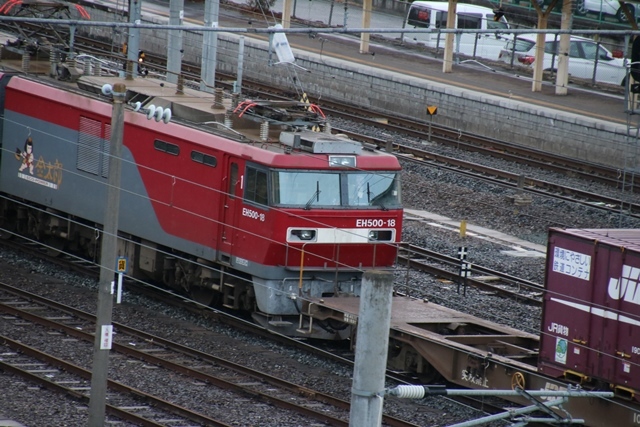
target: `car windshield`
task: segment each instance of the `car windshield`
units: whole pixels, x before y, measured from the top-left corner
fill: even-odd
[[[292,171],[272,171],[272,205],[296,206],[308,209],[327,207],[376,207],[387,208],[400,206],[400,189],[398,177],[396,172],[346,172]]]
[[[415,6],[410,9],[407,22],[411,25],[418,27],[428,28],[430,23],[430,9],[424,8],[417,6]]]
[[[516,37],[515,44],[515,50],[514,48],[514,44],[513,40],[509,41],[507,44],[507,49],[510,50],[514,50],[517,52],[527,52],[532,49],[535,45],[535,41],[517,38]]]
[[[613,58],[608,51],[601,46],[599,46],[595,43],[590,43],[584,42],[586,43],[582,43],[582,49],[584,53],[584,56],[586,59],[595,60],[597,57],[599,61],[604,60],[609,60],[607,61],[613,60]]]
[[[508,23],[503,20],[496,21],[494,20],[494,16],[495,15],[491,14],[486,16],[487,25],[487,29],[508,29]]]

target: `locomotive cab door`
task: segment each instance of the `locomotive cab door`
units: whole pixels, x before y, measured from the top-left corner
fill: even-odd
[[[234,241],[237,234],[237,225],[238,210],[241,206],[241,193],[242,189],[239,164],[233,159],[227,159],[227,168],[224,189],[225,193],[222,197],[222,208],[218,247],[218,258],[220,262],[230,265],[232,264],[232,257],[234,250]]]

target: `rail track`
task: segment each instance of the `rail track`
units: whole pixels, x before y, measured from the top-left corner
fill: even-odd
[[[144,362],[168,373],[154,372],[155,375],[179,375],[196,384],[199,393],[207,393],[203,388],[212,386],[223,389],[247,399],[263,402],[286,411],[294,411],[305,418],[337,426],[348,425],[349,403],[324,393],[297,385],[260,371],[208,354],[181,345],[119,323],[114,323],[115,334],[113,353],[127,357],[133,363]],[[94,340],[95,317],[79,310],[15,288],[3,283],[0,287],[0,311],[12,317],[5,320],[30,322],[48,330],[55,330],[75,339],[73,345],[79,347],[75,340],[83,341],[91,346]],[[118,393],[118,405],[108,409],[116,417],[145,425],[166,425],[153,420],[164,419],[169,415],[204,425],[228,426],[225,422],[177,405],[138,389],[110,380],[108,389]],[[10,360],[5,359],[2,366],[42,384],[50,381],[33,379],[33,369],[21,372],[18,366],[28,364],[22,359],[25,355],[77,376],[77,380],[65,378],[63,383],[73,383],[73,387],[51,385],[55,389],[85,401],[87,396],[78,389],[88,390],[86,382],[90,377],[89,371],[3,336],[3,342],[17,352]],[[393,426],[415,426],[396,418],[385,416],[384,423]],[[40,373],[52,373],[51,369],[42,366]],[[123,412],[122,407],[134,408]],[[110,395],[110,402],[116,399]]]
[[[469,267],[474,274],[464,277],[461,273],[462,260],[411,244],[401,244],[397,261],[400,266],[406,266],[412,269],[423,271],[456,284],[465,291],[466,286],[472,286],[487,292],[537,306],[542,306],[543,285],[535,283],[488,268],[474,265]],[[403,287],[400,285],[395,287],[399,292],[403,292]]]
[[[7,313],[2,319],[12,321],[19,325],[28,325],[30,331],[33,324],[43,324],[56,331],[43,334],[57,336],[56,341],[70,341],[74,354],[80,352],[78,342],[84,342],[83,346],[88,346],[93,340],[91,333],[94,329],[93,316],[86,313],[10,287],[8,298],[2,289],[4,285],[0,283],[0,310]],[[192,373],[191,369],[199,370],[212,359],[211,363],[225,367],[230,364],[232,369],[239,369],[240,373],[231,372],[230,377],[242,376],[246,368],[199,351],[184,347],[156,336],[136,330],[118,323],[114,323],[117,341],[114,348],[116,360],[121,360],[120,353],[135,360],[140,360],[147,369],[165,368],[165,358],[171,358],[173,362],[179,360],[182,366],[172,369],[174,373],[189,375],[197,384],[208,383],[221,385],[208,377]],[[235,328],[238,324],[224,320],[229,317],[198,305],[186,299],[180,299],[174,294],[168,294],[152,287],[138,286],[133,289],[132,283],[127,283],[127,291],[143,294],[168,305],[192,312],[199,318],[209,318],[217,322],[228,324]],[[296,395],[311,396],[320,403],[308,403],[311,407],[326,406],[334,402],[339,411],[345,402],[314,391],[279,379],[266,379],[256,378],[249,373],[251,377],[243,381],[253,387],[258,380],[272,390],[283,384],[299,402],[303,400]],[[293,346],[351,366],[353,355],[349,350],[347,359],[337,354],[334,346],[325,347],[316,343],[308,344],[268,332],[264,334],[272,341],[279,342],[289,347]],[[485,412],[496,413],[503,411],[500,401],[461,396],[451,399]],[[79,379],[67,379],[74,389],[69,391],[53,385],[60,392],[85,403],[88,396],[82,394],[80,389],[87,388],[86,383],[89,373],[81,371]],[[419,379],[405,373],[389,370],[386,378],[404,383],[420,383]],[[123,403],[119,406],[132,407],[134,415],[124,414],[118,418],[135,420],[138,411],[144,411],[145,407],[154,397],[150,396],[146,403]],[[57,264],[71,268],[76,272],[94,275],[94,269],[87,270],[76,262],[72,265],[66,264],[62,258],[54,258]],[[399,426],[411,426],[415,424],[384,415],[384,425]],[[231,393],[254,393],[253,390],[246,391],[231,384]],[[42,368],[44,374],[51,376],[52,370],[61,369],[60,364],[47,368]],[[244,323],[243,329],[256,333],[255,326]],[[151,422],[138,419],[139,425],[156,425]],[[183,330],[186,337],[191,333],[188,328]],[[116,391],[120,391],[120,385],[115,384]],[[20,302],[18,298],[25,298],[26,303]],[[197,393],[205,393],[201,386]],[[188,419],[199,418],[198,413]],[[133,396],[141,394],[133,390]],[[13,351],[22,351],[18,346]],[[344,425],[338,422],[329,425]],[[59,337],[61,333],[70,337]],[[230,376],[225,374],[223,382]],[[34,360],[34,364],[43,363]],[[205,424],[210,425],[227,425],[223,424]],[[46,360],[47,355],[40,358]],[[34,381],[50,381],[46,379]],[[135,350],[142,351],[139,355]]]
[[[89,404],[89,397],[81,389],[89,390],[91,372],[44,352],[4,336],[0,336],[0,351],[2,351],[2,360],[0,360],[0,369],[23,378],[27,381],[60,394],[68,395],[74,400],[85,404]],[[139,425],[151,427],[158,427],[167,426],[163,420],[170,418],[176,421],[191,422],[196,422],[201,425],[229,426],[229,424],[203,417],[136,389],[110,380],[109,384],[110,392],[109,399],[111,403],[106,404],[106,411],[110,416]],[[67,387],[63,384],[73,384]]]

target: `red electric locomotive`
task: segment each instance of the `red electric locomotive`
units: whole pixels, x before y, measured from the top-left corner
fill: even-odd
[[[402,224],[398,160],[395,156],[330,133],[322,111],[316,106],[294,102],[248,101],[235,104],[220,97],[186,89],[178,96],[173,85],[151,79],[122,81],[127,87],[127,103],[131,106],[125,113],[118,255],[129,258],[129,276],[155,280],[190,293],[197,301],[252,311],[259,322],[286,334],[297,334],[300,303],[306,297],[358,295],[363,270],[393,267]],[[105,208],[112,104],[99,90],[106,83],[115,84],[120,78],[83,77],[72,87],[5,73],[0,80],[3,120],[0,189],[3,195],[0,206],[2,234],[24,234],[46,241],[53,250],[74,251],[98,261],[99,237]],[[311,331],[305,327],[305,336],[340,338],[339,329],[317,322]]]

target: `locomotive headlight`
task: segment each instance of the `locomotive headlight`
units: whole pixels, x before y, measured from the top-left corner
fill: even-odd
[[[292,229],[290,232],[292,237],[294,237],[294,238],[290,240],[296,240],[309,241],[314,240],[316,236],[316,230],[312,229]]]
[[[355,156],[329,156],[329,167],[349,167],[356,168],[356,160]]]
[[[369,241],[392,241],[393,239],[393,231],[391,230],[370,230],[369,233]]]

